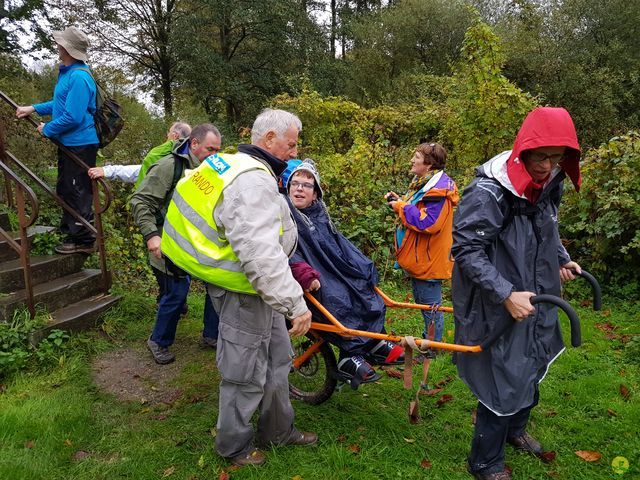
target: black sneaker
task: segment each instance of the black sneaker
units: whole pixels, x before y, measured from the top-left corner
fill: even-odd
[[[338,364],[337,369],[340,379],[350,384],[353,389],[357,389],[361,383],[370,383],[378,380],[382,377],[374,371],[370,364],[366,362],[362,356],[357,355],[357,356],[348,357],[341,360]]]
[[[404,363],[404,349],[399,345],[387,340],[382,340],[372,347],[370,351],[366,353],[365,358],[369,363],[377,365],[398,365]]]
[[[150,338],[147,341],[147,346],[149,350],[152,354],[156,363],[163,365],[171,363],[175,360],[175,356],[169,351],[168,347],[163,347],[158,344]]]

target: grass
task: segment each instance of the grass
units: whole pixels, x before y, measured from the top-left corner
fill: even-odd
[[[61,363],[47,369],[18,374],[6,381],[0,397],[0,478],[8,480],[35,479],[216,479],[228,464],[214,454],[213,448],[217,410],[217,374],[213,353],[197,348],[202,312],[201,294],[190,297],[190,313],[178,329],[178,374],[169,384],[183,393],[174,403],[152,405],[142,402],[124,402],[99,390],[92,381],[91,362],[99,353],[126,348],[143,349],[143,341],[152,325],[154,299],[129,292],[122,305],[108,316],[105,328],[112,336],[95,333],[74,336],[75,348],[69,350]],[[268,452],[268,463],[260,469],[248,468],[228,472],[232,479],[391,479],[400,478],[469,479],[464,467],[472,433],[471,413],[477,402],[458,378],[448,356],[440,356],[433,362],[430,376],[433,382],[451,375],[455,379],[443,388],[454,400],[437,407],[438,396],[421,398],[421,423],[409,425],[406,409],[413,393],[403,390],[401,381],[384,375],[379,385],[367,385],[354,392],[347,387],[319,407],[294,402],[298,428],[317,431],[321,437],[317,448],[274,448]],[[507,448],[507,462],[514,470],[514,479],[585,479],[640,478],[640,375],[637,355],[629,355],[619,335],[639,334],[637,323],[640,305],[606,305],[604,314],[579,308],[583,327],[583,346],[577,349],[570,348],[556,361],[541,386],[541,404],[533,411],[530,432],[558,455],[554,463],[546,464]],[[390,328],[398,332],[419,334],[421,319],[415,312],[393,312]],[[621,478],[613,474],[611,463],[616,456],[626,456],[631,466]],[[598,451],[603,457],[595,462],[585,462],[573,452],[579,450]],[[614,328],[612,340],[594,324],[608,324]],[[622,384],[631,392],[627,400],[619,393]],[[446,334],[451,338],[451,318],[447,318]],[[414,381],[417,386],[420,368],[414,369]]]

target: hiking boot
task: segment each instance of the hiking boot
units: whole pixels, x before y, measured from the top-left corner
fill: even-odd
[[[217,339],[210,337],[204,337],[204,336],[200,338],[200,346],[204,348],[208,348],[215,349],[217,348]]]
[[[542,445],[533,437],[529,433],[525,432],[522,435],[514,437],[508,437],[507,442],[515,447],[516,449],[527,452],[539,458],[543,455],[544,451]]]
[[[370,364],[365,361],[363,357],[358,355],[359,356],[348,357],[343,359],[338,363],[337,370],[340,379],[350,384],[353,389],[357,389],[361,383],[370,383],[379,380],[381,377],[372,368]]]
[[[318,436],[315,432],[302,432],[298,431],[296,436],[292,439],[287,442],[286,445],[312,446],[314,446],[317,444]]]
[[[77,244],[69,242],[65,242],[55,247],[54,251],[60,254],[65,254],[82,253],[91,254],[96,251],[95,245],[94,243],[84,244]]]
[[[399,345],[387,340],[381,340],[367,353],[365,355],[366,360],[371,364],[382,365],[396,365],[404,363],[404,349]]]
[[[175,356],[169,351],[168,347],[163,347],[158,344],[150,338],[147,341],[147,346],[149,350],[152,354],[156,363],[163,365],[171,363],[175,360]]]
[[[249,465],[258,466],[263,465],[266,461],[266,457],[264,453],[256,448],[254,448],[247,453],[238,455],[229,459],[235,465],[240,467]]]
[[[512,480],[511,473],[506,469],[499,472],[488,474],[476,473],[472,473],[469,469],[469,473],[474,476],[478,480]]]

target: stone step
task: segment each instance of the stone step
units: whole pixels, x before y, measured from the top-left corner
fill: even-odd
[[[0,237],[0,262],[6,261],[6,260],[19,258],[19,255],[15,251],[3,237]],[[27,229],[27,234],[30,241],[37,234],[47,233],[56,229],[50,226],[34,226]],[[20,236],[19,232],[9,231],[8,232],[12,239],[20,243]]]
[[[38,285],[56,278],[75,273],[81,270],[87,257],[85,254],[79,254],[36,256],[30,258],[32,281],[32,285]],[[0,263],[0,292],[7,293],[25,288],[23,270],[19,259],[15,259]]]
[[[91,296],[96,295],[102,291],[103,285],[100,269],[87,269],[34,286],[34,297],[36,305],[41,304],[47,311],[52,312],[70,304],[74,303]],[[15,311],[20,308],[26,306],[26,294],[25,289],[6,294],[0,294],[0,322],[6,322],[11,320]]]
[[[4,212],[0,212],[0,228],[1,228],[7,231],[11,229],[11,226],[9,221],[9,217],[8,213]]]
[[[90,329],[96,326],[99,322],[101,315],[115,305],[121,300],[121,296],[105,294],[98,294],[68,305],[53,312],[49,323],[31,334],[30,338],[30,342],[34,345],[47,337],[52,330],[57,329],[68,331],[82,331]]]

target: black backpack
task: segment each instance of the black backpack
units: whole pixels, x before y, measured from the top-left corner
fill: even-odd
[[[124,120],[121,114],[122,110],[121,105],[108,95],[101,85],[97,82],[90,69],[86,68],[79,68],[77,69],[86,71],[90,74],[96,85],[96,110],[94,114],[94,120],[99,142],[99,147],[103,148],[114,140],[124,126]]]

